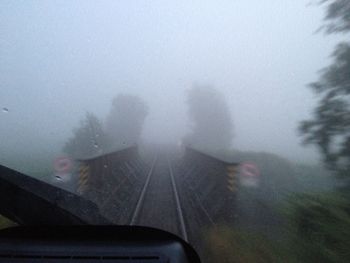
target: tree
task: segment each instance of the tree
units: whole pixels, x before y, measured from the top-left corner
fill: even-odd
[[[323,0],[319,3],[323,4],[325,3],[329,3],[326,12],[324,19],[326,23],[320,28],[320,30],[324,30],[325,33],[329,34],[333,33],[346,32],[350,31],[350,2],[347,0]]]
[[[146,105],[139,97],[125,94],[121,94],[114,98],[112,103],[112,107],[106,121],[106,131],[113,141],[114,147],[125,147],[134,145],[138,143],[140,139],[141,134],[144,121],[148,113],[148,109]]]
[[[223,96],[223,95],[213,88],[209,87],[194,87],[189,90],[187,99],[189,116],[191,123],[192,132],[185,139],[185,143],[198,148],[211,151],[215,151],[230,148],[233,136],[232,125],[232,121],[229,109]]]
[[[311,119],[301,122],[299,129],[304,138],[304,142],[317,145],[324,159],[326,166],[345,178],[349,180],[350,162],[350,48],[349,43],[344,42],[337,45],[332,54],[333,61],[331,65],[321,70],[319,78],[316,82],[310,84],[311,89],[319,96],[318,104],[314,111]],[[312,262],[350,262],[349,254],[345,252],[350,244],[350,229],[349,198],[348,191],[350,184],[344,180],[345,186],[342,193],[325,193],[297,196],[290,200],[291,209],[290,213],[292,230],[294,228],[296,239],[291,242],[297,246],[293,249],[301,256],[299,261],[308,262],[312,257]],[[321,29],[327,34],[350,32],[350,0],[322,0],[321,4],[328,3],[324,20],[325,24]]]
[[[74,158],[85,158],[93,156],[99,154],[103,153],[109,145],[109,141],[108,137],[104,131],[103,126],[101,122],[94,114],[87,112],[85,118],[80,123],[80,127],[76,128],[73,132],[74,136],[69,139],[62,150]]]
[[[319,80],[310,84],[311,89],[318,95],[319,101],[311,119],[301,122],[299,129],[304,138],[304,142],[317,145],[321,152],[327,167],[343,175],[349,175],[350,167],[350,68],[350,43],[343,42],[337,45],[332,55],[333,61],[331,65],[321,70]],[[328,34],[350,31],[350,1],[346,0],[325,0],[320,3],[328,3],[325,19],[325,25],[321,28]]]

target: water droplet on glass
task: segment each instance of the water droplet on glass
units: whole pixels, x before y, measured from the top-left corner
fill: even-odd
[[[124,140],[123,145],[126,145],[126,142]]]
[[[2,110],[4,113],[8,113],[9,111],[9,109],[5,107],[3,107]]]
[[[105,163],[104,168],[107,168],[109,166],[106,164]]]
[[[59,181],[63,179],[58,175],[57,176],[56,174],[55,179]]]
[[[94,143],[94,147],[97,148],[100,146],[96,143]]]

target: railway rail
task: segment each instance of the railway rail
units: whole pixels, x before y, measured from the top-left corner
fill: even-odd
[[[2,167],[0,167],[7,176],[1,175],[0,180],[2,187],[2,213],[20,224],[39,221],[43,218],[36,218],[37,213],[25,209],[27,200],[33,203],[30,207],[39,207],[44,211],[52,210],[52,205],[56,207],[53,213],[46,213],[45,220],[49,222],[58,222],[66,224],[106,224],[137,225],[153,227],[174,233],[190,243],[199,251],[205,251],[205,241],[202,237],[203,232],[222,223],[232,225],[235,221],[235,214],[240,213],[235,204],[238,189],[233,187],[234,179],[229,173],[236,164],[228,163],[194,149],[187,148],[183,156],[176,153],[172,156],[170,151],[163,150],[158,152],[153,159],[149,159],[150,153],[145,159],[139,152],[137,147],[132,147],[83,160],[77,160],[79,173],[77,177],[77,189],[75,193],[69,192],[59,188]],[[10,197],[15,199],[18,191],[24,192],[20,196],[28,196],[20,209],[21,215],[9,205]]]
[[[137,203],[131,218],[130,223],[132,225],[142,225],[154,227],[158,227],[163,224],[162,228],[181,236],[184,240],[188,241],[188,236],[184,218],[184,215],[180,201],[179,194],[172,167],[169,157],[165,157],[165,161],[161,162],[158,155],[154,159],[141,192]]]

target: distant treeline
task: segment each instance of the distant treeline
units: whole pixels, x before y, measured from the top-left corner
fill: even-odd
[[[64,144],[63,151],[72,157],[77,159],[90,157],[117,150],[135,145],[139,142],[143,124],[148,112],[148,109],[145,103],[137,96],[121,94],[113,99],[111,109],[105,121],[101,120],[91,112],[87,112],[84,119],[81,121],[79,126],[73,130],[73,136]]]

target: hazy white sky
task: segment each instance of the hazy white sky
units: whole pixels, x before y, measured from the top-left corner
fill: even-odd
[[[119,93],[129,93],[141,96],[149,104],[150,112],[145,125],[144,138],[165,141],[177,141],[187,130],[185,91],[194,84],[210,84],[225,94],[233,115],[235,127],[234,147],[241,149],[274,152],[295,160],[314,160],[318,157],[313,150],[302,148],[296,130],[298,122],[308,116],[316,102],[312,94],[305,86],[317,78],[317,70],[327,65],[330,53],[336,42],[333,38],[314,33],[322,23],[323,9],[314,5],[309,6],[310,0],[275,0],[149,1],[4,1],[0,1],[0,108],[8,108],[10,112],[0,112],[0,147],[12,152],[49,147],[64,142],[88,109],[104,119],[107,114],[113,97]]]

